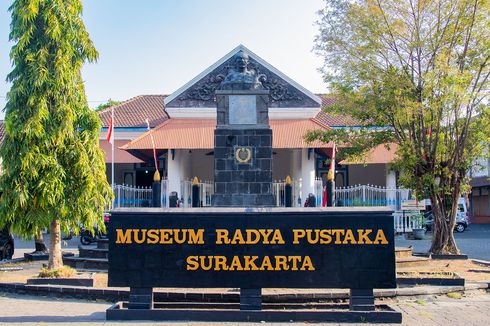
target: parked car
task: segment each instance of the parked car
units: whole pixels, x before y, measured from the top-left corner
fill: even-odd
[[[464,198],[460,198],[458,202],[458,209],[457,213],[456,220],[455,230],[460,233],[465,231],[469,224],[469,212],[467,208],[466,201]],[[430,204],[428,205],[425,213],[426,225],[426,230],[431,232],[433,223],[433,217]]]
[[[0,231],[0,260],[8,259],[12,259],[12,257],[14,253],[14,240],[11,234],[10,233],[8,226],[7,226],[1,230]]]

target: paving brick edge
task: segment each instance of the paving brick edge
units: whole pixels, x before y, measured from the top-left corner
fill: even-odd
[[[108,302],[127,301],[129,296],[129,290],[118,290],[102,288],[96,288],[65,286],[28,285],[20,283],[0,283],[0,292],[5,292],[34,295],[40,295],[75,298],[91,300],[103,300]],[[374,291],[374,297],[379,298],[408,297],[413,296],[438,295],[446,294],[452,292],[461,292],[490,289],[490,281],[488,282],[482,282],[468,283],[464,286],[422,286],[392,289],[378,289]],[[207,293],[185,292],[170,292],[154,291],[154,301],[181,302],[239,302],[239,293]],[[323,301],[334,300],[345,300],[349,298],[348,292],[329,292],[327,288],[324,293],[293,293],[263,294],[263,303],[279,303]]]

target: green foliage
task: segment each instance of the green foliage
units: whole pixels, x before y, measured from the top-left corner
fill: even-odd
[[[56,269],[48,269],[43,267],[40,272],[38,276],[40,278],[69,278],[73,277],[76,273],[76,271],[72,268],[68,266],[64,266]]]
[[[4,173],[0,179],[0,186],[3,193],[0,205],[0,224],[9,223],[13,231],[26,237],[33,237],[37,230],[47,227],[54,218],[60,220],[62,230],[68,232],[68,228],[77,229],[79,221],[90,229],[95,224],[102,225],[102,209],[108,206],[113,195],[106,179],[103,152],[98,148],[99,117],[87,105],[81,71],[84,61],[94,62],[98,56],[81,19],[82,8],[81,1],[47,0],[15,0],[9,9],[12,15],[10,41],[14,42],[10,55],[14,67],[7,78],[12,85],[7,97],[5,122],[6,134],[0,150]]]
[[[108,102],[101,104],[94,110],[97,112],[98,112],[110,107],[115,106],[121,103],[121,101],[117,101],[110,99],[109,98]]]
[[[488,146],[490,138],[490,124],[488,103],[490,64],[490,8],[488,0],[327,0],[325,9],[320,12],[320,34],[316,40],[316,51],[325,58],[323,73],[338,102],[325,110],[332,114],[346,114],[359,121],[361,128],[309,133],[308,139],[334,140],[341,146],[347,146],[339,154],[339,158],[362,158],[366,151],[382,144],[396,144],[397,159],[392,167],[400,172],[400,181],[404,186],[416,190],[419,199],[430,197],[434,206],[440,206],[445,211],[435,213],[436,234],[440,225],[438,221],[449,220],[449,224],[454,223],[458,197],[469,190],[467,173],[472,164]],[[452,235],[452,226],[446,225],[445,230]]]

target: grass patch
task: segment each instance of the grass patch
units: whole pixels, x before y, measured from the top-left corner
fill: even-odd
[[[50,269],[52,270],[43,267],[40,272],[38,276],[40,278],[68,278],[72,277],[76,274],[76,270],[68,266],[63,266],[63,267],[56,269]]]
[[[457,292],[451,292],[446,294],[447,296],[448,297],[454,299],[461,299],[462,297],[461,293]]]
[[[415,302],[420,305],[425,306],[427,304],[425,300],[421,299],[417,299]]]

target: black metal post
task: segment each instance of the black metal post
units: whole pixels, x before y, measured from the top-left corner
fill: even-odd
[[[200,198],[200,187],[198,183],[193,183],[192,188],[192,207],[201,207]]]
[[[161,205],[161,182],[153,182],[152,185],[152,207],[160,207]]]
[[[335,187],[335,181],[331,180],[328,180],[326,183],[326,193],[327,197],[326,204],[327,207],[331,207],[334,206],[335,200],[335,193],[334,195]]]
[[[285,189],[285,207],[292,207],[293,202],[292,189],[292,185],[287,183],[286,182]]]

